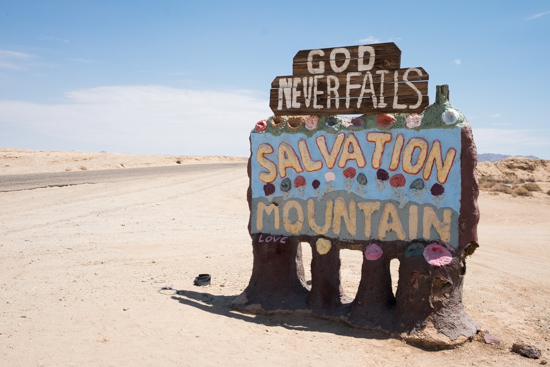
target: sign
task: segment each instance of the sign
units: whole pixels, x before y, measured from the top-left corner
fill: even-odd
[[[479,220],[478,185],[475,175],[477,154],[470,126],[464,116],[450,104],[448,85],[437,86],[435,103],[428,106],[428,74],[420,67],[400,68],[401,52],[394,43],[379,44],[299,51],[293,59],[293,76],[276,77],[272,84],[270,105],[275,115],[258,122],[250,135],[249,184],[247,195],[250,211],[249,231],[251,236],[254,259],[249,285],[233,303],[235,309],[256,313],[282,310],[308,312],[363,327],[383,330],[405,340],[427,347],[453,346],[474,337],[480,328],[465,312],[462,303],[462,288],[465,272],[465,259],[477,249],[477,225]],[[340,250],[356,250],[363,259],[360,282],[353,301],[344,293],[342,285]],[[307,243],[311,247],[310,282],[306,282],[301,247]],[[392,288],[391,262],[396,259],[399,263],[397,289]],[[347,114],[363,114],[355,117],[341,116]]]
[[[378,44],[298,51],[293,60],[293,75],[276,77],[272,83],[270,94],[270,106],[275,115],[344,114],[357,114],[377,112],[401,112],[405,113],[420,112],[429,104],[428,91],[428,74],[422,67],[400,68],[401,50],[393,43]]]
[[[283,236],[321,236],[350,242],[375,240],[386,241],[441,240],[453,247],[458,246],[458,219],[460,208],[460,166],[457,162],[460,156],[461,142],[460,126],[448,129],[433,129],[421,130],[397,128],[386,131],[371,129],[330,133],[320,130],[312,135],[286,133],[276,136],[264,133],[251,135],[252,158],[251,163],[251,186],[252,190],[251,233],[266,233]]]

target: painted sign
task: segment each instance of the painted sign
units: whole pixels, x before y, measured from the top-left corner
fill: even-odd
[[[423,68],[415,67],[400,69],[401,50],[393,43],[378,44],[298,51],[293,60],[293,75],[278,77],[272,82],[270,97],[270,106],[275,115],[344,114],[353,114],[375,112],[421,112],[428,104],[428,74]]]
[[[460,128],[418,130],[404,127],[392,129],[336,130],[330,132],[323,130],[306,133],[283,133],[279,135],[256,133],[251,134],[251,182],[252,194],[251,233],[264,233],[289,236],[320,236],[350,241],[364,241],[375,239],[383,241],[400,240],[406,241],[439,239],[454,247],[458,246],[458,214],[460,210],[460,166],[456,163],[460,156]]]
[[[248,168],[250,181],[247,197],[250,209],[249,229],[252,241],[254,263],[249,285],[233,303],[233,308],[254,313],[277,310],[298,310],[329,317],[362,327],[381,329],[412,342],[431,347],[455,345],[474,336],[480,328],[465,313],[462,304],[462,289],[466,258],[477,249],[478,184],[474,174],[477,158],[471,128],[464,116],[450,104],[448,85],[437,86],[435,102],[428,107],[427,84],[428,74],[421,68],[400,69],[400,50],[392,43],[299,51],[293,61],[293,76],[275,78],[272,84],[270,105],[275,115],[258,122],[250,135],[251,153]],[[343,249],[356,251],[363,259],[360,282],[353,301],[343,292],[340,253]],[[301,247],[307,243],[311,247],[310,282],[306,282]],[[400,264],[396,291],[390,265],[396,258]],[[341,115],[362,114],[354,118]]]

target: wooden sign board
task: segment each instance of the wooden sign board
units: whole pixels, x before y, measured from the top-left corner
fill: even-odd
[[[428,74],[422,67],[400,68],[401,50],[393,43],[378,44],[307,50],[299,51],[293,59],[293,75],[276,77],[271,86],[270,95],[270,106],[275,115],[337,115],[371,113],[406,113],[421,112],[429,105],[428,90]]]

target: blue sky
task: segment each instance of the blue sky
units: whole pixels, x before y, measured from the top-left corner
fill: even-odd
[[[139,1],[54,1],[0,0],[0,147],[46,150],[72,150],[170,154],[232,155],[245,156],[249,154],[248,136],[256,121],[271,116],[268,99],[271,81],[277,76],[292,74],[292,57],[300,50],[393,41],[402,50],[401,67],[422,66],[430,75],[430,100],[435,101],[435,85],[449,84],[451,103],[467,117],[473,128],[478,151],[516,155],[534,155],[550,160],[550,117],[545,108],[549,105],[550,5],[549,1],[462,1],[458,2],[360,1],[195,1],[173,0]]]

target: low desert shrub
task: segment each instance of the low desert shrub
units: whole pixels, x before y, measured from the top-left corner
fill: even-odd
[[[479,187],[482,190],[488,190],[492,188],[496,183],[497,182],[485,181],[484,182],[480,182]]]
[[[522,187],[531,192],[538,191],[542,191],[541,187],[538,184],[534,183],[526,183],[522,185]]]
[[[500,192],[508,194],[511,194],[513,190],[509,187],[504,184],[500,183],[497,183],[491,187],[490,191],[496,192]]]
[[[547,193],[547,195],[550,195],[550,190],[548,190]]]
[[[515,197],[519,196],[526,197],[531,197],[533,196],[532,193],[523,187],[520,187],[514,190],[513,189],[512,196]]]

